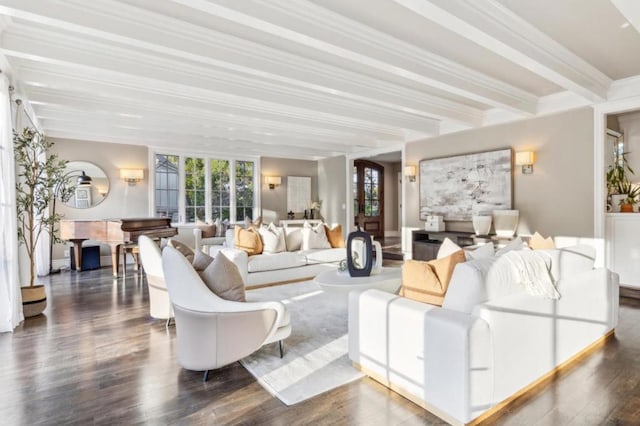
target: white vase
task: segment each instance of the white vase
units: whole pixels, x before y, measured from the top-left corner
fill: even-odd
[[[626,198],[627,198],[627,194],[614,194],[612,195],[611,196],[611,211],[614,212],[620,212],[621,208],[620,207],[620,202]]]
[[[518,224],[519,220],[519,210],[493,210],[493,222],[496,234],[499,237],[504,237],[508,238],[513,237],[517,229]]]
[[[492,216],[487,215],[483,216],[477,215],[476,217],[475,214],[472,218],[472,222],[475,234],[478,236],[485,235],[489,234],[492,223]]]

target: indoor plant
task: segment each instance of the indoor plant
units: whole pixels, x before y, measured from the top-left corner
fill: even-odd
[[[620,212],[633,212],[633,208],[637,201],[637,199],[640,194],[640,186],[634,185],[627,181],[619,184],[617,193],[625,196],[625,198],[620,201]]]
[[[59,160],[57,155],[46,156],[53,143],[48,141],[41,133],[26,127],[21,133],[14,132],[14,150],[17,175],[16,190],[16,196],[18,231],[19,242],[24,245],[29,261],[30,278],[28,287],[22,287],[23,308],[25,317],[34,316],[42,313],[46,306],[46,293],[43,285],[35,285],[36,271],[36,246],[43,232],[49,233],[53,239],[57,239],[53,231],[56,223],[60,221],[61,215],[54,213],[49,215],[49,206],[55,195],[54,188],[65,185],[64,173],[67,161]]]
[[[611,165],[609,167],[606,174],[607,194],[609,198],[609,202],[613,209],[613,211],[619,211],[619,206],[623,204],[624,199],[628,198],[624,189],[631,186],[627,173],[634,175],[633,169],[629,166],[627,158],[628,152],[625,152]]]

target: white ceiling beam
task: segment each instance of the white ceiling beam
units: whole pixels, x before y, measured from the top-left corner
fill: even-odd
[[[522,90],[399,40],[304,0],[289,0],[264,2],[264,6],[276,8],[296,14],[296,18],[305,19],[311,25],[323,24],[323,30],[349,32],[347,37],[340,37],[342,45],[329,42],[205,0],[172,0],[173,2],[288,41],[300,45],[395,76],[431,87],[484,104],[507,109],[519,113],[534,114],[536,105],[536,97]],[[380,46],[379,56],[365,55],[345,44],[355,37],[365,40],[370,44]],[[420,72],[403,65],[400,59],[410,59],[425,72]]]
[[[606,75],[495,0],[470,1],[456,0],[394,0],[394,1],[421,16],[479,45],[548,80],[593,102],[604,101],[611,81]]]
[[[480,126],[482,112],[467,105],[404,87],[282,51],[218,32],[206,29],[124,4],[107,1],[78,2],[70,0],[62,4],[43,3],[36,0],[6,0],[0,7],[0,12],[37,24],[60,29],[66,33],[73,32],[81,39],[99,39],[135,50],[145,50],[157,54],[197,63],[261,79],[285,84],[311,91],[387,107],[400,111],[423,114],[431,118],[455,120],[473,126]],[[144,25],[145,31],[138,30]]]

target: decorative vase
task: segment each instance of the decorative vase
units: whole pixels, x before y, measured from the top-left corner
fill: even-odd
[[[373,245],[371,236],[366,232],[361,230],[360,226],[358,224],[357,230],[349,234],[347,240],[347,268],[351,277],[365,277],[370,276],[373,265]],[[361,254],[362,258],[362,265],[356,265],[354,256],[353,247],[353,243],[356,241],[362,241],[362,250]]]
[[[485,235],[489,234],[492,223],[492,216],[484,215],[474,215],[472,218],[472,222],[475,234],[478,236]]]
[[[509,238],[513,237],[517,229],[518,224],[519,220],[519,210],[495,210],[492,212],[493,216],[493,222],[496,234],[498,237]]]
[[[627,194],[614,194],[612,195],[611,196],[611,212],[619,212],[621,211],[621,207],[620,202],[627,198]]]
[[[25,318],[32,317],[42,314],[47,305],[46,302],[46,293],[44,285],[36,285],[31,287],[21,287],[22,302],[23,306],[23,311]]]

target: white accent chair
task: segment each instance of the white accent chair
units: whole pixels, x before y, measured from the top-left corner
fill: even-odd
[[[209,370],[217,369],[246,357],[265,344],[279,342],[280,356],[283,356],[283,340],[291,334],[290,317],[285,306],[279,302],[236,302],[222,299],[209,290],[193,267],[183,255],[171,247],[166,247],[162,254],[162,263],[170,298],[175,314],[178,351],[178,360],[185,369],[204,372],[203,381],[207,380]]]
[[[147,236],[141,235],[138,240],[139,255],[145,272],[148,286],[150,317],[157,319],[167,319],[167,327],[174,315],[171,305],[162,267],[162,256],[161,251],[157,243]]]

